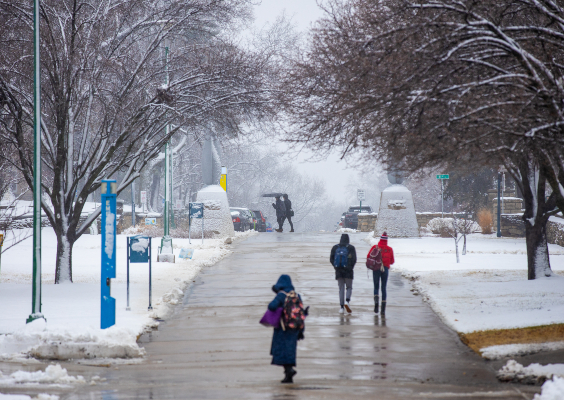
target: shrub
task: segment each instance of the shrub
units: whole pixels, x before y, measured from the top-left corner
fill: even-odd
[[[432,231],[433,234],[438,234],[442,237],[450,237],[450,233],[453,233],[453,218],[432,218],[426,226]]]
[[[434,218],[428,222],[427,228],[432,231],[433,234],[438,234],[442,237],[451,237],[451,235],[454,235],[454,225],[453,227],[454,219],[452,218]],[[477,223],[471,220],[457,219],[456,221],[458,233],[461,234],[465,233],[468,234],[481,231],[481,226]]]
[[[484,234],[491,234],[493,230],[493,214],[491,210],[484,208],[480,210],[479,210],[477,214],[477,221],[482,230],[483,235]]]
[[[469,219],[467,220],[461,218],[457,220],[457,224],[459,233],[463,234],[465,233],[466,234],[477,233],[482,231],[481,226],[476,222]]]

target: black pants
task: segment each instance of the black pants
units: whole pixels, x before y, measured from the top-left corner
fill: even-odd
[[[291,230],[295,229],[293,228],[293,224],[291,218],[291,216],[286,216],[282,218],[282,226],[284,222],[287,219],[291,227]]]
[[[277,216],[277,221],[279,226],[279,230],[281,230],[284,222],[284,218],[286,217],[280,216],[278,218]]]

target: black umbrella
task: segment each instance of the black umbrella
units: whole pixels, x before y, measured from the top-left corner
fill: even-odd
[[[283,193],[280,193],[277,192],[273,193],[263,194],[262,197],[282,197],[283,195]]]

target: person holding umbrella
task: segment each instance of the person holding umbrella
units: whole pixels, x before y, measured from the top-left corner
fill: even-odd
[[[280,195],[277,195],[276,197],[275,195],[276,203],[272,203],[272,206],[275,207],[277,220],[279,227],[278,229],[275,229],[278,233],[283,231],[282,225],[286,216],[286,210],[284,202],[280,199]]]
[[[283,198],[284,198],[283,202],[285,206],[285,217],[282,222],[282,225],[287,218],[291,228],[290,232],[294,232],[294,229],[291,217],[295,214],[294,213],[292,209],[292,204],[290,200],[289,199],[287,194],[283,194]]]

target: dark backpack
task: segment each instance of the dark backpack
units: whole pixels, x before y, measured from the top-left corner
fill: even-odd
[[[348,258],[349,252],[347,246],[338,246],[335,253],[334,262],[333,264],[335,268],[344,268],[348,266]]]
[[[379,248],[379,247],[376,246],[374,250],[370,251],[367,257],[366,266],[369,269],[375,271],[379,270],[382,266],[382,253]]]
[[[294,291],[290,291],[292,292],[287,293],[283,308],[283,317],[281,321],[283,330],[287,329],[303,329],[305,325],[306,312],[304,308],[303,304],[299,297]]]

